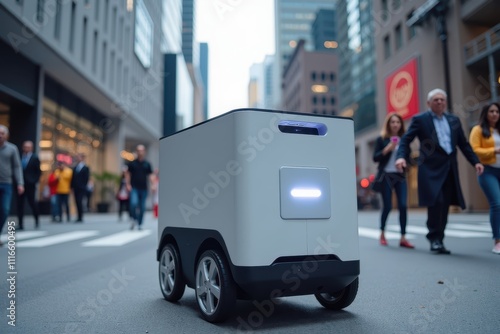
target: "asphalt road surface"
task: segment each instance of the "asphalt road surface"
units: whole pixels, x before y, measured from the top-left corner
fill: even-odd
[[[272,301],[238,301],[233,317],[221,324],[214,325],[204,321],[198,311],[193,290],[188,289],[179,303],[173,304],[163,300],[158,283],[158,264],[155,257],[157,242],[156,222],[148,213],[143,231],[130,231],[128,222],[119,223],[114,215],[87,215],[85,224],[54,224],[42,219],[41,230],[33,230],[28,217],[25,223],[25,231],[16,232],[16,253],[10,264],[14,270],[10,270],[6,245],[0,249],[0,258],[3,277],[0,292],[0,333],[247,333],[251,332],[272,333],[498,333],[500,326],[499,306],[500,294],[500,256],[491,253],[492,243],[487,214],[451,214],[445,244],[452,252],[451,256],[431,254],[425,236],[425,215],[419,211],[409,212],[408,238],[417,246],[412,250],[398,247],[398,229],[395,210],[389,218],[388,248],[378,245],[378,212],[359,212],[361,268],[360,283],[357,297],[351,306],[339,312],[325,310],[313,296],[288,297]],[[2,235],[2,240],[6,242],[7,235]]]

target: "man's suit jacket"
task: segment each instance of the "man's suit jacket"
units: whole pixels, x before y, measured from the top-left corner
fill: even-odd
[[[28,185],[36,185],[39,181],[40,175],[41,177],[40,161],[37,155],[33,153],[30,158],[25,168],[23,168],[23,174],[25,186]],[[22,155],[21,158],[22,160]]]
[[[452,205],[458,205],[464,210],[465,204],[460,185],[457,158],[457,146],[460,150],[472,166],[480,162],[473,151],[464,134],[459,118],[451,114],[443,114],[449,124],[451,140],[452,152],[448,155],[444,149],[440,146],[433,120],[432,111],[428,111],[421,114],[414,116],[408,130],[401,139],[399,148],[397,154],[397,158],[405,158],[409,163],[410,149],[410,143],[417,137],[420,142],[420,152],[418,160],[418,184],[419,206],[431,206],[435,205],[439,192],[447,178],[449,171],[452,171],[455,189],[450,190],[456,194],[452,199]]]
[[[89,178],[90,171],[88,167],[85,164],[77,173],[77,167],[73,168],[73,174],[71,182],[71,187],[75,190],[85,191],[86,189]]]

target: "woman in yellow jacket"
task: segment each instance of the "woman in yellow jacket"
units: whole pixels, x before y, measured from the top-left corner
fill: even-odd
[[[60,217],[57,221],[62,223],[63,217],[63,208],[66,213],[67,221],[68,222],[70,221],[69,196],[71,189],[71,183],[73,172],[71,168],[67,167],[65,163],[61,161],[57,161],[57,168],[55,172],[58,181],[56,190],[57,198],[58,212],[60,213]]]
[[[483,107],[478,124],[473,127],[470,136],[470,143],[474,151],[482,163],[485,167],[483,174],[478,177],[478,181],[489,202],[490,208],[490,222],[495,243],[492,253],[500,254],[500,120],[500,104],[496,103],[491,103]]]

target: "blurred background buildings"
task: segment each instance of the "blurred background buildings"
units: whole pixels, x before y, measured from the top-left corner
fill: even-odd
[[[23,140],[33,140],[42,161],[41,189],[54,162],[59,159],[70,163],[77,152],[86,153],[88,163],[95,172],[109,171],[118,173],[126,161],[133,159],[135,146],[140,143],[146,145],[153,166],[158,166],[158,139],[207,119],[211,113],[208,109],[209,45],[196,41],[196,0],[1,0],[0,8],[0,122],[10,128],[12,142],[20,146]],[[393,111],[401,112],[408,125],[412,116],[426,109],[426,93],[437,86],[449,91],[450,110],[460,117],[467,135],[476,121],[481,106],[491,101],[498,101],[500,80],[500,0],[274,0],[275,16],[275,53],[263,56],[263,61],[249,67],[248,106],[338,116],[352,117],[355,123],[357,174],[366,186],[377,168],[372,161],[374,143],[386,114]],[[473,170],[459,154],[460,175],[469,210],[483,210],[488,207]],[[410,169],[410,207],[416,207],[416,165]]]

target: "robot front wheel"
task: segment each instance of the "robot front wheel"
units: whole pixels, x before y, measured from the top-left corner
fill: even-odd
[[[343,289],[337,292],[333,293],[316,293],[315,296],[319,303],[324,307],[331,310],[340,310],[350,305],[354,300],[357,294],[359,282],[359,278],[356,278],[353,282]]]
[[[200,256],[197,267],[195,279],[196,285],[195,292],[198,306],[204,319],[213,323],[223,321],[229,317],[235,306],[236,302],[236,286],[234,282],[226,259],[222,251],[218,250],[207,250]]]
[[[165,299],[171,302],[176,302],[183,296],[186,285],[182,273],[180,259],[176,247],[171,244],[166,244],[162,251],[159,263],[159,278],[161,291]]]

